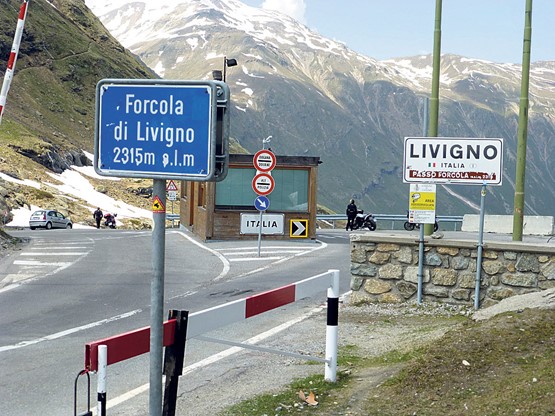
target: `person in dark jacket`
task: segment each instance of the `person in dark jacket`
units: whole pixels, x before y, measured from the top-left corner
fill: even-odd
[[[353,226],[355,219],[357,215],[357,207],[353,199],[351,199],[346,209],[347,221],[346,229],[348,232],[349,228],[353,231]]]
[[[93,216],[96,222],[96,228],[98,229],[100,228],[100,224],[103,217],[103,213],[99,207],[94,211]]]

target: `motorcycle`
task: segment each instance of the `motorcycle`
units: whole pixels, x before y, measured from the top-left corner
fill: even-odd
[[[116,222],[115,217],[117,217],[117,214],[112,214],[108,213],[104,215],[105,220],[104,225],[109,228],[114,229],[116,228]]]
[[[420,224],[418,223],[412,223],[408,221],[407,221],[405,222],[404,223],[404,229],[408,231],[412,231],[416,229],[420,229]],[[437,219],[435,219],[434,228],[434,232],[435,232],[439,229],[439,225]],[[409,215],[409,214],[407,211],[407,219]]]
[[[363,210],[358,210],[357,215],[354,221],[353,226],[353,230],[362,229],[366,228],[371,231],[376,230],[377,226],[376,221],[374,217],[371,213],[365,215]]]

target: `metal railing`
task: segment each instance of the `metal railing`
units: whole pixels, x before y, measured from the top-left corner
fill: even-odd
[[[373,214],[378,224],[378,229],[402,229],[402,225],[407,219],[406,215],[386,214]],[[449,223],[453,224],[453,231],[460,231],[463,219],[463,216],[450,216],[446,215],[444,216],[436,216],[441,229],[443,223]],[[335,221],[346,221],[347,219],[346,214],[318,214],[316,218],[319,221],[325,221],[331,223],[333,229],[335,227]],[[172,228],[175,226],[173,222],[177,222],[177,226],[179,226],[180,216],[179,214],[170,214],[166,213],[166,220],[172,222]],[[390,223],[387,228],[382,225],[385,223]]]
[[[176,225],[173,223],[177,222],[177,227],[179,227],[180,221],[180,214],[170,214],[166,213],[166,221],[171,221],[171,228],[175,228]]]
[[[403,223],[408,220],[407,219],[406,215],[386,214],[373,214],[378,224],[378,229],[385,229],[387,228],[380,225],[384,222],[389,222],[390,226],[386,229],[403,229],[402,224],[401,224],[396,228],[396,223]],[[464,216],[453,216],[445,215],[436,217],[441,229],[443,223],[452,223],[455,231],[460,230]],[[346,221],[347,219],[346,215],[338,214],[318,214],[316,218],[320,221],[326,221],[331,223],[333,228],[335,228],[335,221]]]

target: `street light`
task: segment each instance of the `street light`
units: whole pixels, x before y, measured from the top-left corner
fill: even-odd
[[[236,59],[230,58],[229,60],[228,58],[224,56],[223,76],[223,81],[226,82],[226,72],[227,67],[232,67],[237,65],[238,64]]]
[[[266,137],[268,138],[262,139],[262,148],[265,149],[265,145],[271,141],[272,137],[271,134],[270,136]]]

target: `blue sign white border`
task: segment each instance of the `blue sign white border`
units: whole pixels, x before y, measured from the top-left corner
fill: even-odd
[[[216,81],[178,80],[144,79],[103,79],[97,83],[96,90],[95,117],[94,158],[94,168],[97,174],[102,176],[117,177],[123,177],[153,179],[199,181],[209,181],[214,180],[215,173],[217,114],[217,85]],[[186,174],[181,174],[174,172],[166,172],[125,171],[112,169],[102,169],[100,158],[101,141],[100,126],[101,121],[100,117],[101,111],[101,88],[106,85],[111,86],[176,86],[207,87],[210,91],[210,123],[208,141],[209,153],[208,168],[206,172],[198,175]]]
[[[270,201],[266,196],[260,195],[255,198],[254,204],[255,208],[259,211],[265,211],[269,208],[270,204]]]

